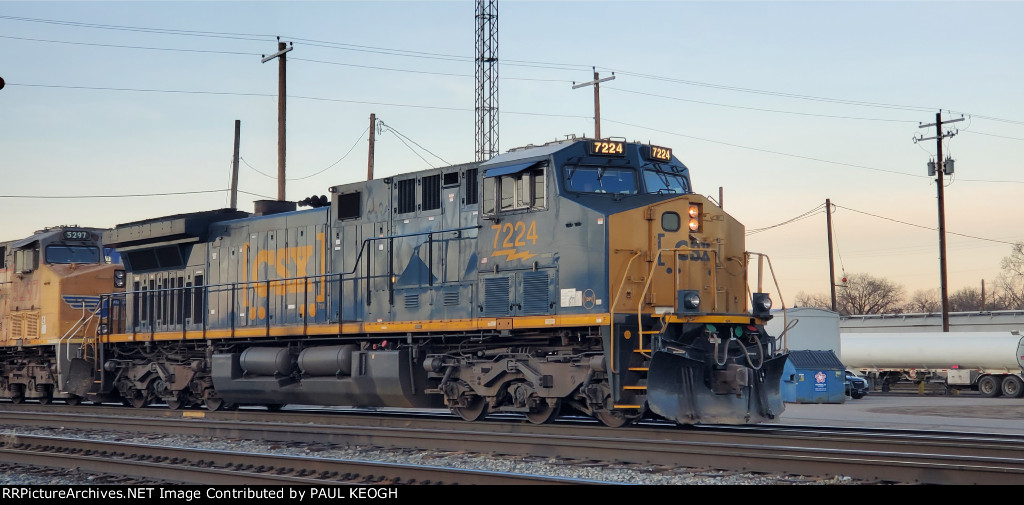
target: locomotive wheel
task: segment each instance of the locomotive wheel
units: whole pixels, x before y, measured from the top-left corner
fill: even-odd
[[[548,399],[544,399],[537,405],[537,410],[526,414],[527,419],[534,424],[545,424],[551,422],[558,416],[561,405],[561,399],[550,398]]]
[[[10,390],[12,393],[11,399],[12,403],[16,404],[20,404],[24,402],[24,385],[16,384],[12,385]]]
[[[485,398],[478,396],[472,396],[467,401],[466,407],[456,406],[451,407],[451,410],[463,419],[467,421],[476,421],[486,417],[488,410],[488,404]]]
[[[602,410],[594,411],[594,416],[606,426],[614,428],[618,428],[630,423],[631,420],[626,417],[623,413],[616,411]]]
[[[49,394],[45,394],[44,396],[38,398],[40,405],[47,405],[51,403],[52,399],[50,395]]]
[[[82,401],[82,397],[74,395],[72,395],[65,399],[65,403],[70,406],[75,406],[79,405]]]
[[[223,400],[222,398],[207,398],[204,403],[207,410],[213,411],[224,410],[228,410],[232,408],[232,404]]]
[[[185,404],[181,400],[175,399],[173,400],[166,400],[165,402],[167,406],[170,410],[181,410]]]
[[[273,412],[277,412],[281,410],[285,405],[283,404],[268,404],[264,406],[270,411]]]
[[[131,407],[136,408],[142,408],[146,407],[149,403],[147,396],[144,391],[139,391],[137,390],[133,392],[132,397],[129,401]]]

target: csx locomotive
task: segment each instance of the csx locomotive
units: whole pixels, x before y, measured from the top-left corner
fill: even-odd
[[[95,331],[78,336],[6,342],[5,396],[113,400],[137,407],[159,402],[173,409],[197,406],[215,410],[250,404],[275,409],[287,404],[448,409],[469,421],[497,412],[522,414],[532,423],[545,423],[567,412],[592,416],[609,426],[622,426],[648,415],[685,423],[758,423],[778,417],[785,408],[778,387],[787,356],[764,328],[772,304],[765,294],[749,292],[743,226],[711,201],[692,192],[688,169],[666,148],[614,139],[573,139],[514,149],[488,160],[330,187],[330,195],[306,199],[307,210],[290,201],[258,201],[252,214],[227,208],[130,222],[105,231],[97,245],[117,248],[124,272],[104,271],[102,278],[124,284],[124,292],[105,293],[94,308]],[[31,393],[15,379],[29,362],[46,365],[49,390]],[[39,256],[49,266],[49,253],[37,248]]]

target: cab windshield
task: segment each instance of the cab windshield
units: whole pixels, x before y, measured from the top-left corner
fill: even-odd
[[[567,174],[568,189],[574,192],[608,194],[624,194],[631,195],[637,193],[637,183],[634,169],[584,166],[578,166],[569,170]]]
[[[644,170],[644,179],[647,192],[661,194],[683,194],[690,193],[689,183],[684,174],[675,172],[668,172],[660,169],[648,168]]]
[[[48,245],[45,250],[45,262],[52,264],[91,263],[100,263],[100,253],[98,247],[88,246],[66,245]]]

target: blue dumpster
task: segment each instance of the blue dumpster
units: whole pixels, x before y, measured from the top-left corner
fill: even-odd
[[[845,403],[845,367],[832,350],[796,350],[790,352],[789,358],[785,366],[782,379],[781,390],[784,402],[793,403]]]

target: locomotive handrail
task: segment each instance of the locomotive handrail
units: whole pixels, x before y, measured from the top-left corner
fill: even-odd
[[[652,259],[652,267],[648,274],[644,288],[639,298],[639,302],[637,307],[639,348],[643,349],[642,309],[645,302],[646,297],[654,276],[654,271],[658,268],[660,257],[663,252],[691,252],[699,249],[688,247],[677,247],[675,248],[665,248],[659,249]],[[717,251],[713,250],[708,250],[711,254],[715,256],[715,268],[711,268],[712,306],[712,312],[718,312],[718,286],[717,282],[718,258]],[[673,306],[678,307],[679,270],[678,265],[678,253],[675,257],[675,279],[673,293]]]
[[[101,309],[103,303],[99,303],[94,311],[88,314],[88,318],[85,305],[82,306],[82,314],[79,320],[70,327],[63,336],[58,339],[57,348],[57,355],[59,358],[62,345],[67,342],[66,358],[70,363],[70,344],[76,333],[91,321]],[[57,358],[57,377],[63,377],[61,360]],[[83,348],[86,344],[87,335],[83,334]],[[63,392],[63,388],[60,390]]]
[[[782,297],[782,292],[778,284],[778,280],[773,268],[770,258],[767,254],[748,251],[745,251],[745,257],[757,255],[759,260],[758,277],[758,291],[762,293],[763,261],[767,259],[770,273],[777,292],[782,309],[783,319],[783,327],[786,328],[777,339],[781,341],[782,349],[787,350],[784,337],[787,330],[787,318],[784,301]],[[747,290],[748,299],[752,299],[749,290],[749,284]]]
[[[610,309],[610,317],[609,330],[611,337],[610,353],[611,359],[610,368],[612,373],[618,373],[615,364],[615,335],[614,331],[615,319],[615,309],[625,283],[628,276],[629,270],[634,260],[640,256],[643,252],[642,250],[636,250],[624,269],[622,278],[620,282]]]
[[[140,294],[148,294],[145,300],[148,332],[152,341],[157,330],[155,304],[158,295],[168,293],[172,294],[180,292],[186,293],[197,288],[201,289],[202,307],[199,317],[204,335],[207,329],[207,310],[211,291],[230,290],[232,308],[237,306],[237,293],[239,289],[248,289],[254,286],[263,285],[268,296],[272,287],[278,285],[285,286],[302,281],[305,291],[304,296],[308,306],[309,279],[319,280],[326,290],[335,282],[339,288],[338,297],[344,296],[340,286],[348,276],[353,276],[359,269],[365,253],[374,241],[387,240],[393,243],[394,239],[419,236],[427,236],[429,244],[433,245],[433,235],[481,229],[479,225],[364,238],[351,270],[345,272],[325,273],[276,279],[250,280],[182,287],[170,287],[110,294],[124,296],[126,306]],[[390,302],[393,306],[393,248],[393,244],[389,249],[389,264],[388,273]],[[143,322],[140,316],[129,328],[125,325],[124,330],[134,337],[139,335]],[[173,331],[180,325],[183,337],[188,330],[185,317],[180,317],[180,322],[162,325]],[[266,333],[270,335],[270,301],[267,295],[263,308],[268,316],[265,321]],[[339,299],[338,330],[340,335],[343,322],[343,300]],[[366,259],[366,277],[367,281],[372,277],[371,261]],[[230,324],[231,337],[235,337],[236,328],[236,318],[232,316]],[[308,316],[303,315],[303,336],[308,333]],[[370,300],[370,283],[367,282],[367,305]],[[428,253],[432,259],[433,250],[431,246]],[[178,311],[182,310],[183,304],[179,304]],[[431,270],[433,262],[428,259]],[[434,285],[432,275],[430,285]],[[197,325],[194,319],[190,324]]]

